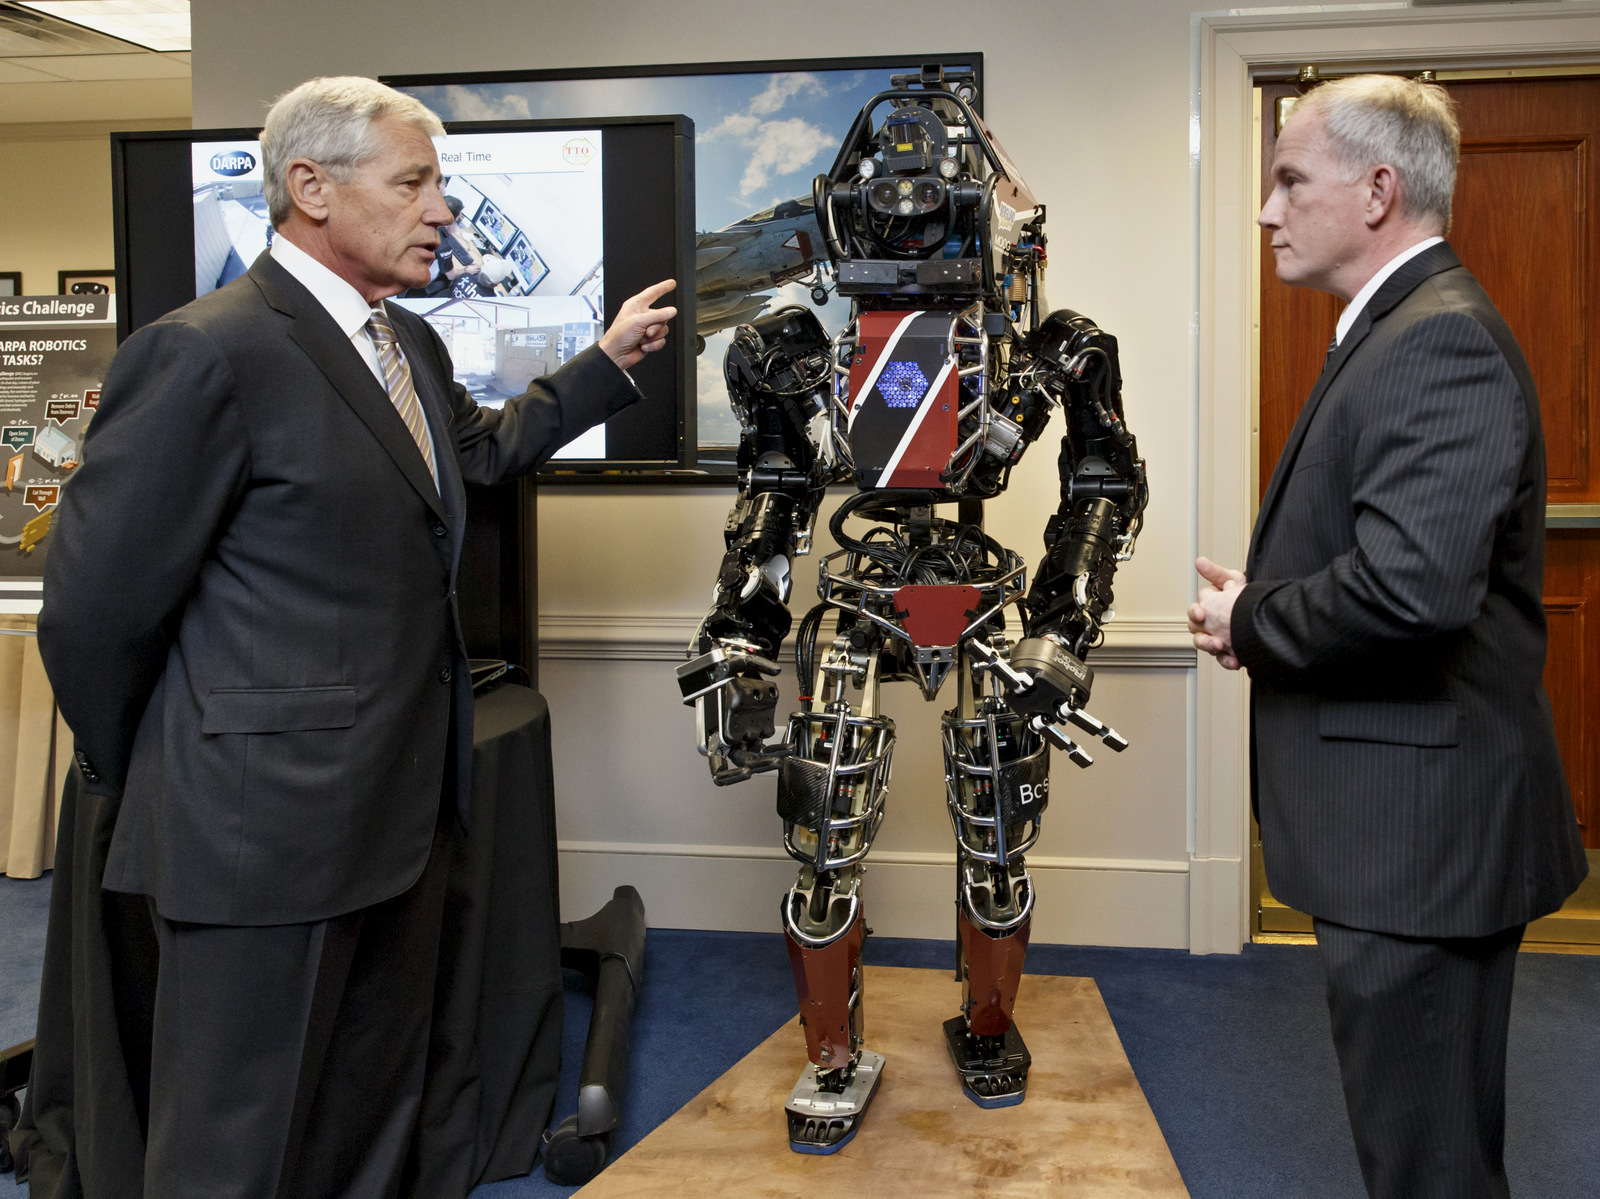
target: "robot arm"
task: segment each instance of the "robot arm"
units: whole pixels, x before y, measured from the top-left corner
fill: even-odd
[[[1114,614],[1112,584],[1117,564],[1131,557],[1148,497],[1145,465],[1123,420],[1117,341],[1078,313],[1063,309],[1051,314],[1028,339],[1029,372],[1038,381],[1033,384],[1061,398],[1067,425],[1060,452],[1061,504],[1045,529],[1046,553],[1029,594],[1027,630],[1031,637],[1050,636],[1068,647],[1080,659],[1100,641],[1102,624]]]
[[[827,420],[832,370],[831,344],[812,311],[791,306],[738,329],[725,361],[730,397],[742,428],[739,455],[739,495],[725,527],[726,551],[718,574],[712,606],[688,648],[693,657],[677,670],[683,701],[696,707],[701,752],[708,757],[715,783],[726,785],[774,768],[788,752],[785,745],[770,745],[778,693],[771,679],[780,672],[775,660],[793,621],[787,608],[793,558],[808,552],[816,514],[826,485],[839,473],[831,422]]]
[[[1114,616],[1112,584],[1117,564],[1131,557],[1149,495],[1144,462],[1124,421],[1116,340],[1087,318],[1069,310],[1058,310],[1045,319],[1023,343],[1006,414],[1033,437],[1054,405],[1063,406],[1067,427],[1060,454],[1061,504],[1045,528],[1045,554],[1027,598],[1023,638],[1005,661],[984,646],[978,655],[1005,680],[1012,708],[1035,718],[1035,724],[1082,766],[1090,760],[1055,725],[1067,720],[1119,751],[1127,745],[1120,736],[1084,711],[1094,676],[1084,660],[1102,638],[1102,625]]]

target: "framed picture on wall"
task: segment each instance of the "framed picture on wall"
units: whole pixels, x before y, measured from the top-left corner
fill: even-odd
[[[58,271],[58,295],[87,295],[112,293],[115,289],[115,270],[106,269],[102,270]]]
[[[23,294],[22,275],[20,271],[0,271],[0,296],[19,296]]]
[[[700,466],[731,479],[739,427],[727,401],[722,359],[734,329],[769,310],[796,303],[814,308],[830,335],[843,329],[850,306],[837,295],[812,200],[812,180],[831,166],[855,117],[874,95],[890,88],[891,75],[915,73],[930,64],[970,70],[982,101],[982,53],[712,63],[385,77],[385,82],[418,98],[445,120],[595,117],[655,113],[683,113],[695,122],[695,154],[697,350],[696,395]]]

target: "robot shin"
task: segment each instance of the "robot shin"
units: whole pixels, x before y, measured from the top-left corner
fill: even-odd
[[[976,714],[947,713],[943,720],[948,808],[957,844],[957,923],[958,977],[964,984],[963,1009],[972,1036],[1001,1037],[1009,1030],[1026,952],[1035,894],[1022,857],[1038,839],[1049,786],[1048,746],[1021,716],[1006,710],[997,696],[984,697]]]

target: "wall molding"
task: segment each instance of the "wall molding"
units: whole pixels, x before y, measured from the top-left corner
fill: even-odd
[[[559,845],[562,918],[579,919],[601,907],[620,884],[634,885],[643,897],[650,927],[778,933],[780,901],[794,881],[796,865],[779,847],[563,842]],[[1189,944],[1189,863],[1181,861],[1028,857],[1037,899],[1031,932],[1032,943],[1111,945],[1183,949]],[[880,852],[871,855],[863,896],[869,925],[878,935],[945,940],[954,938],[954,853]]]
[[[680,661],[701,617],[689,615],[548,613],[539,615],[539,652],[542,659]],[[1093,667],[1194,668],[1197,656],[1184,622],[1177,620],[1119,619],[1106,626],[1106,643],[1091,654]],[[792,642],[785,645],[784,660],[792,653]]]
[[[737,859],[794,861],[780,846],[750,846],[612,842],[558,840],[558,852],[565,854],[591,854],[680,858],[733,858]],[[1030,855],[1026,858],[1029,870],[1098,870],[1136,873],[1187,874],[1190,868],[1188,860],[1094,858]],[[899,865],[934,866],[953,869],[957,860],[954,851],[931,852],[876,850],[868,858],[868,865]]]

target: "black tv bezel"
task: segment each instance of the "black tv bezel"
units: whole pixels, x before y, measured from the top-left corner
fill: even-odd
[[[875,70],[917,63],[971,67],[979,94],[973,110],[983,116],[983,51],[956,53],[915,53],[842,57],[697,62],[662,64],[625,64],[576,68],[547,68],[383,75],[377,76],[380,82],[396,88],[591,79],[846,70]]]
[[[670,343],[676,351],[676,365],[667,367],[675,387],[675,458],[575,460],[549,464],[537,473],[540,485],[608,485],[622,483],[705,482],[709,477],[698,468],[695,423],[695,293],[692,285],[694,236],[693,121],[680,113],[640,116],[444,122],[447,134],[461,134],[653,127],[666,126],[672,130],[672,175],[669,222],[674,232],[670,275],[677,280],[676,299],[679,315],[673,323]],[[119,343],[131,333],[131,293],[129,287],[129,225],[126,148],[129,142],[259,140],[260,128],[234,128],[113,132],[111,138],[115,272],[117,295],[117,335]],[[606,289],[606,322],[609,326],[622,302],[649,281]],[[606,233],[609,263],[612,232]],[[616,223],[608,220],[605,227],[610,231]]]

